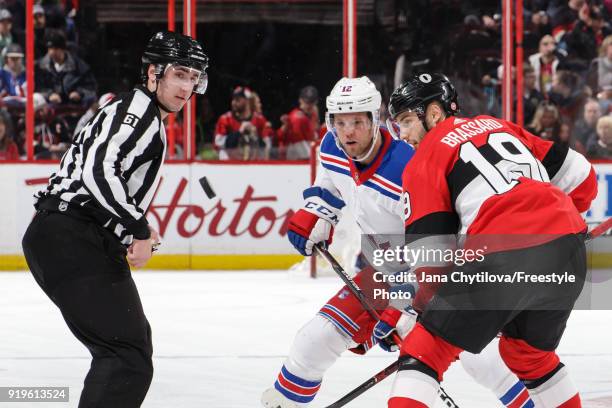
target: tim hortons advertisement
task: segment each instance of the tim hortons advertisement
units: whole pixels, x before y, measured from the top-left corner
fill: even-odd
[[[302,190],[308,186],[310,178],[310,167],[303,164],[252,164],[195,163],[191,164],[166,164],[161,182],[147,215],[148,222],[162,235],[162,245],[149,264],[149,268],[180,269],[284,269],[301,260],[286,238],[288,218],[302,205]],[[35,211],[33,207],[33,194],[46,185],[49,175],[58,168],[56,164],[8,164],[0,166],[0,182],[2,210],[0,216],[0,270],[25,269],[26,265],[21,250],[21,238]],[[599,193],[591,208],[585,215],[587,222],[592,226],[612,216],[612,164],[595,164],[599,185]],[[208,198],[198,180],[205,175],[216,195],[213,199]],[[594,241],[592,251],[597,253],[610,246],[602,241],[601,245]]]
[[[302,205],[302,190],[308,186],[311,171],[308,165],[273,164],[259,165],[196,164],[166,164],[160,184],[147,215],[148,222],[162,235],[162,245],[148,266],[155,268],[253,269],[258,268],[285,268],[300,260],[286,238],[288,218]],[[20,269],[25,267],[21,251],[21,238],[35,212],[33,205],[33,194],[46,185],[48,177],[58,166],[51,164],[0,165],[0,185],[3,190],[0,237],[0,269]],[[198,180],[205,175],[216,195],[213,199],[208,198]]]

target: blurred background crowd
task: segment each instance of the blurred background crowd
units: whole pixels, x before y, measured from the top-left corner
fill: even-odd
[[[196,139],[198,160],[301,160],[310,158],[312,142],[321,139],[325,97],[342,73],[342,2],[312,1],[301,2],[254,2],[203,3],[203,17],[198,16],[197,36],[211,58],[209,91],[196,99]],[[59,159],[75,134],[97,109],[116,94],[130,89],[138,77],[141,51],[150,33],[166,27],[166,2],[158,0],[123,2],[115,0],[99,1],[57,0],[37,2],[34,7],[35,63],[34,99],[35,119],[34,151],[36,159]],[[524,68],[523,112],[526,127],[541,138],[563,142],[594,159],[612,159],[612,0],[524,0]],[[385,100],[408,73],[425,69],[445,72],[457,83],[463,116],[486,114],[501,116],[501,2],[493,0],[362,0],[358,2],[358,73],[374,79]],[[0,0],[0,160],[17,160],[25,158],[25,57],[25,0]],[[183,128],[180,114],[172,127],[177,142],[173,158],[183,159]]]

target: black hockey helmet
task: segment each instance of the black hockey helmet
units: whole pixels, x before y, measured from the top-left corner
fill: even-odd
[[[421,121],[424,123],[425,111],[430,102],[436,101],[440,103],[447,115],[452,116],[458,113],[457,93],[454,86],[444,74],[438,73],[419,73],[414,75],[397,88],[391,95],[388,107],[390,115],[394,119],[401,113],[407,111],[415,112]]]
[[[194,93],[204,93],[206,89],[207,81],[206,69],[208,69],[209,59],[199,42],[188,36],[169,31],[159,31],[149,41],[143,53],[142,60],[141,78],[143,82],[147,82],[147,72],[150,64],[156,64],[156,75],[159,80],[163,76],[166,65],[171,64],[191,68],[201,72],[201,80],[194,88]]]

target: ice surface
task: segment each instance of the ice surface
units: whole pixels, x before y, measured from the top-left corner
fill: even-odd
[[[153,331],[155,376],[143,407],[220,407],[235,408],[258,407],[261,392],[273,383],[295,333],[342,284],[336,277],[313,279],[290,276],[282,272],[156,272],[143,271],[133,274]],[[70,386],[70,403],[35,403],[34,407],[76,407],[84,378],[90,363],[88,352],[69,332],[56,308],[37,286],[28,272],[2,272],[0,276],[0,321],[2,325],[0,345],[0,386]],[[612,311],[575,311],[572,316],[558,351],[582,394],[585,407],[612,407]],[[375,349],[364,357],[346,353],[327,374],[320,392],[311,407],[326,406],[393,361],[394,355]],[[473,382],[457,363],[447,373],[443,386],[461,408],[489,408],[501,406],[489,392]],[[348,407],[385,407],[391,379],[387,379],[351,403]],[[24,407],[28,404],[0,403],[0,407]]]

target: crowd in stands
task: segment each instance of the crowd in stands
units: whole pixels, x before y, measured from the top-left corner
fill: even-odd
[[[539,137],[564,143],[593,159],[612,159],[612,0],[525,0],[523,116],[525,127]],[[35,123],[34,150],[36,159],[59,159],[75,133],[94,113],[97,108],[112,99],[114,94],[101,92],[88,64],[79,57],[78,33],[74,21],[79,2],[65,0],[34,5],[35,82],[34,93]],[[319,140],[326,127],[321,125],[323,103],[315,86],[305,86],[297,93],[295,106],[283,109],[286,113],[277,118],[266,117],[266,109],[253,87],[241,85],[228,92],[229,111],[211,119],[212,140],[204,147],[199,142],[198,157],[225,160],[304,160],[310,158],[312,142]],[[477,84],[477,91],[459,89],[462,108],[466,115],[483,114],[501,117],[501,22],[500,7],[483,8],[477,0],[462,2],[463,25],[447,45],[450,57],[441,70],[455,78],[461,89],[463,80]],[[22,0],[0,0],[0,147],[0,160],[12,160],[25,157],[25,91],[27,87],[24,63],[25,19]],[[175,143],[175,158],[183,158],[184,140],[180,114],[171,129]]]
[[[593,0],[533,0],[525,2],[525,59],[523,69],[523,108],[524,124],[532,133],[545,139],[557,141],[568,145],[592,159],[612,159],[612,146],[609,127],[612,113],[612,28],[611,24],[612,2]],[[483,88],[482,94],[487,100],[485,112],[497,116],[501,115],[501,92],[502,66],[498,64],[485,67],[481,81]],[[486,27],[491,17],[467,16],[464,24]],[[485,52],[493,51],[484,44],[480,52],[489,61],[500,61]]]
[[[317,89],[312,86],[306,86],[300,91],[297,106],[289,112],[280,117],[280,127],[275,130],[263,114],[261,101],[258,94],[246,87],[239,86],[235,88],[231,96],[231,109],[219,117],[216,124],[214,144],[219,153],[219,159],[224,160],[280,159],[293,160],[308,160],[311,153],[311,143],[319,139],[320,123],[318,106],[319,98]]]
[[[34,154],[36,159],[59,159],[70,144],[75,126],[79,118],[97,99],[97,85],[96,80],[88,64],[77,56],[78,40],[75,28],[74,19],[78,2],[68,0],[60,2],[47,2],[43,5],[38,3],[33,6],[34,46],[35,69],[34,98]],[[25,157],[25,110],[27,85],[25,67],[25,13],[24,2],[17,0],[2,0],[0,4],[0,131],[2,138],[0,145],[0,157],[6,160],[12,160]]]
[[[548,140],[561,142],[594,159],[612,159],[612,138],[610,126],[612,115],[612,28],[611,24],[612,2],[595,0],[526,0],[524,13],[525,27],[525,58],[523,66],[523,108],[524,126],[534,134]],[[501,63],[501,14],[492,8],[491,13],[474,14],[480,7],[466,8],[463,28],[457,38],[449,65],[461,68],[464,72],[458,79],[468,76],[474,56],[487,62],[480,72],[481,91],[474,93],[460,91],[460,102],[466,115],[485,114],[501,117],[501,82],[503,70]],[[269,127],[254,127],[262,145],[278,147],[275,154],[266,153],[265,157],[289,159],[305,159],[309,157],[309,143],[320,137],[320,115],[318,111],[318,94],[314,88],[307,87],[302,90],[296,108],[280,118],[280,126],[275,132]],[[235,158],[241,155],[226,155],[224,150],[229,140],[232,148],[241,148],[237,140],[247,140],[245,129],[239,125],[241,118],[251,117],[249,111],[238,113],[235,107],[241,97],[239,93],[232,96],[232,109],[219,119],[215,133],[215,145],[224,153],[219,155],[220,159]],[[231,118],[234,122],[231,128],[226,125]],[[253,124],[259,120],[253,115]],[[261,123],[270,123],[262,117]]]

